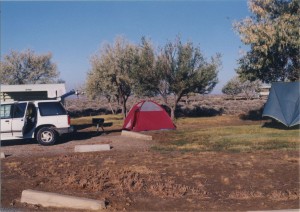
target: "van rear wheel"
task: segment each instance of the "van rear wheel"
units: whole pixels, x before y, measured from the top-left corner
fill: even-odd
[[[57,133],[52,129],[48,127],[44,127],[40,129],[37,134],[37,140],[39,144],[46,146],[52,145],[56,142],[57,138]]]

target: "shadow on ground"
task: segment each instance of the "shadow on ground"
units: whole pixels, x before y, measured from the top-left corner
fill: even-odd
[[[271,120],[270,122],[267,122],[262,125],[262,127],[269,128],[279,129],[284,130],[293,130],[298,129],[298,130],[300,129],[300,125],[299,124],[291,127],[288,127],[281,123],[275,120]]]
[[[68,134],[62,135],[58,142],[56,142],[56,144],[60,144],[69,142],[70,141],[76,141],[90,139],[90,138],[99,136],[106,135],[117,132],[121,132],[121,129],[107,130],[105,130],[105,127],[110,127],[114,124],[111,122],[106,122],[96,130],[91,130],[91,128],[95,127],[95,124],[87,124],[77,125],[73,126],[75,131],[75,132]]]
[[[250,120],[255,121],[262,120],[266,120],[266,118],[263,118],[262,115],[263,111],[263,107],[257,110],[250,110],[247,114],[243,114],[239,115],[239,118],[243,120]]]
[[[178,117],[209,117],[222,115],[224,111],[223,110],[222,108],[218,109],[205,107],[197,106],[192,107],[194,108],[177,108],[176,113]]]
[[[35,144],[38,142],[34,139],[21,139],[17,140],[1,140],[1,145],[2,147],[7,146],[21,145],[30,144]]]
[[[65,134],[59,137],[57,141],[54,145],[58,145],[66,143],[72,141],[79,141],[89,139],[95,137],[107,135],[114,133],[121,132],[122,130],[123,129],[105,130],[103,131],[100,127],[99,131],[93,130],[83,130],[95,126],[91,124],[87,124],[85,125],[77,125],[75,128],[75,132],[67,134]],[[1,140],[1,146],[10,146],[21,145],[38,144],[38,142],[34,139],[21,139],[17,140]]]
[[[77,141],[89,139],[95,137],[101,136],[108,135],[112,133],[115,133],[123,131],[120,129],[111,130],[107,130],[103,131],[101,129],[97,132],[98,131],[78,131],[70,134],[66,134],[60,137],[60,139],[54,144],[57,145],[65,143],[72,141]]]

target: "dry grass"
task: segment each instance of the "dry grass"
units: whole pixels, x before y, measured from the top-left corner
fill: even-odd
[[[296,150],[300,148],[299,129],[282,129],[266,127],[262,127],[263,121],[244,121],[235,116],[216,116],[214,117],[190,118],[180,118],[176,120],[177,130],[171,131],[153,132],[154,139],[160,142],[151,148],[157,150],[178,151],[215,151],[238,152],[248,152],[262,150]],[[102,115],[100,116],[91,116],[72,119],[71,123],[74,125],[83,125],[92,123],[92,118],[104,118],[106,123],[111,122],[112,126],[105,129],[110,130],[121,129],[123,124],[123,119],[121,115]]]
[[[80,125],[87,125],[92,124],[92,119],[95,118],[104,118],[105,122],[103,123],[112,123],[112,126],[107,128],[106,129],[106,130],[121,129],[123,125],[123,119],[121,115],[119,114],[117,115],[104,115],[92,116],[88,116],[84,117],[76,118],[71,119],[71,125],[79,126]]]
[[[178,127],[176,131],[169,132],[163,137],[159,136],[160,144],[152,148],[158,150],[166,150],[171,151],[175,150],[186,151],[218,151],[241,152],[248,152],[260,150],[296,150],[300,148],[299,129],[282,129],[262,127],[262,124],[258,122],[248,123],[236,119],[236,117],[230,116],[217,116],[219,117],[203,118],[188,118],[180,119],[176,122]]]

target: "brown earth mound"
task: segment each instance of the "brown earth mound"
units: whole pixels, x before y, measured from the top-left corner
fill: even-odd
[[[238,153],[234,154],[226,153],[164,153],[152,151],[129,152],[109,151],[111,152],[93,153],[69,154],[58,156],[46,156],[15,158],[7,158],[2,161],[2,205],[6,207],[33,210],[59,211],[62,209],[46,208],[19,203],[22,190],[27,189],[33,189],[96,199],[106,200],[109,210],[181,210],[255,210],[299,208],[299,158],[297,152],[285,152],[273,151],[261,153]]]

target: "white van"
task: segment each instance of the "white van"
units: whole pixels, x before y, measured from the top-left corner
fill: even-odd
[[[8,102],[1,102],[1,140],[8,140],[19,139],[34,138],[42,145],[50,145],[54,144],[57,140],[59,135],[67,133],[74,132],[73,127],[70,126],[70,118],[60,101],[56,100],[40,100],[36,101],[30,101]]]

